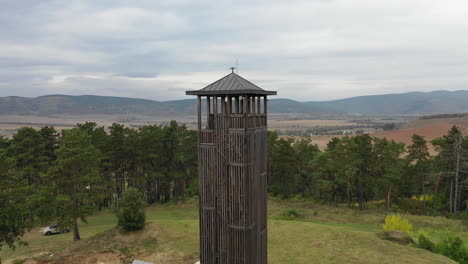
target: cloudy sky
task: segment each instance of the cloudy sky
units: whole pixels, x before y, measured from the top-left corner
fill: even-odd
[[[31,97],[49,94],[66,94],[75,95],[88,94],[133,97],[160,100],[183,99],[185,90],[199,89],[229,73],[229,68],[239,62],[239,74],[267,90],[278,90],[279,97],[301,100],[325,100],[372,94],[396,93],[412,91],[455,90],[468,89],[468,3],[464,0],[287,0],[239,0],[233,1],[189,0],[81,0],[54,1],[44,0],[0,0],[0,97],[13,95]]]

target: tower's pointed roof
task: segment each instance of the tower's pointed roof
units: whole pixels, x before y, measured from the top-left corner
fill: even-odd
[[[256,85],[245,79],[233,72],[224,77],[200,90],[186,91],[186,95],[241,95],[245,94],[262,95],[275,95],[278,93],[275,91],[267,91],[262,89]]]

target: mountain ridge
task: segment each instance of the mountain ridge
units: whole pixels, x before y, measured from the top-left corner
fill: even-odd
[[[403,115],[420,115],[447,114],[468,112],[468,90],[451,91],[439,90],[430,92],[411,92],[396,94],[372,95],[360,96],[328,101],[311,101],[301,102],[286,98],[270,99],[269,110],[272,113],[323,114]],[[0,97],[0,114],[13,115],[40,115],[67,114],[123,114],[162,115],[191,115],[195,113],[196,99],[185,99],[166,101],[158,101],[149,99],[92,95],[74,95],[52,94],[32,98],[16,96]]]

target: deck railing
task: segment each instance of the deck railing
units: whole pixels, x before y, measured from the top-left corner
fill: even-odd
[[[246,116],[242,114],[230,114],[227,120],[228,124],[228,127],[232,129],[237,129],[252,128],[265,127],[267,124],[267,120],[266,115],[262,114],[249,114]],[[214,115],[210,115],[210,116],[207,129],[215,129],[214,126]],[[219,115],[217,117],[222,120],[223,116],[224,115]]]
[[[213,143],[215,142],[214,135],[214,130],[203,130],[201,131],[200,132],[200,143]]]

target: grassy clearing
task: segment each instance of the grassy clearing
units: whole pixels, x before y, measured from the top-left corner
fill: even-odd
[[[309,201],[283,201],[269,200],[269,264],[284,263],[296,264],[304,263],[454,263],[445,257],[412,247],[402,245],[379,239],[376,235],[381,229],[386,212],[380,209],[361,211],[317,204]],[[116,217],[108,211],[101,212],[90,218],[87,224],[81,224],[82,241],[73,242],[71,233],[44,237],[35,229],[25,235],[25,239],[31,244],[26,247],[20,247],[15,251],[3,248],[1,252],[1,257],[10,261],[43,254],[42,258],[49,259],[68,256],[79,256],[75,262],[67,259],[67,263],[84,263],[85,258],[90,263],[97,260],[112,263],[119,263],[123,258],[131,259],[136,258],[157,263],[161,262],[172,263],[194,263],[198,258],[198,211],[195,200],[183,203],[151,206],[147,211],[148,226],[142,231],[126,234],[122,234],[115,229]],[[448,228],[454,231],[468,241],[468,229],[458,220],[447,219],[440,217],[408,216],[416,229],[423,228],[436,240],[444,229]],[[299,216],[292,219],[285,216],[283,212],[292,208],[298,212]],[[99,251],[98,256],[92,254]],[[53,254],[53,258],[47,257]]]
[[[377,207],[362,211],[355,209],[350,209],[345,206],[336,207],[302,200],[291,200],[286,202],[278,200],[269,200],[269,215],[271,219],[285,220],[283,213],[289,209],[295,209],[299,212],[299,217],[292,220],[297,221],[307,221],[320,224],[337,227],[345,227],[352,230],[375,233],[381,231],[385,216],[391,212],[381,207]],[[451,219],[441,216],[405,215],[413,226],[415,231],[422,229],[426,231],[430,234],[430,238],[437,242],[445,231],[451,231],[455,233],[468,243],[468,225],[461,220]]]

